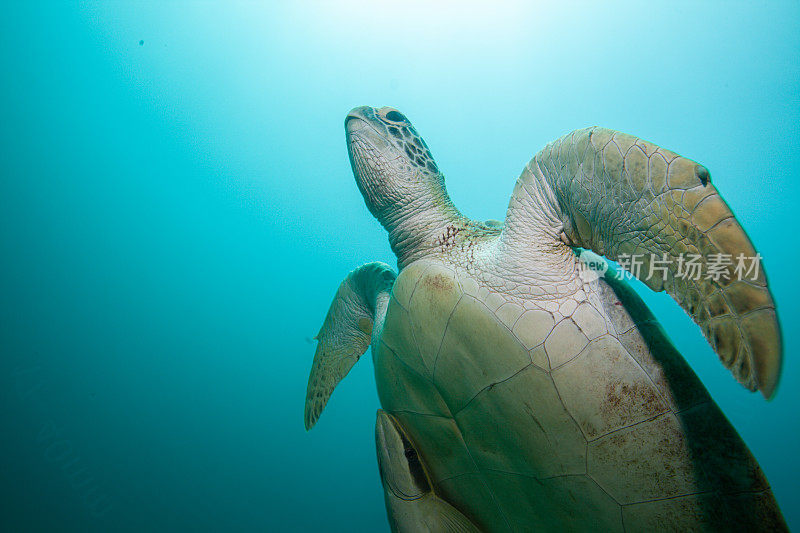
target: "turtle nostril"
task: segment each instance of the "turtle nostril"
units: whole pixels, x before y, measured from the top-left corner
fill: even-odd
[[[384,116],[389,120],[390,120],[394,122],[404,122],[406,121],[406,117],[397,111],[392,110],[394,111],[390,111]]]

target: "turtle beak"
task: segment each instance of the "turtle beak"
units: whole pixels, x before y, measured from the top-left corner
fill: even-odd
[[[362,106],[355,108],[349,112],[345,120],[345,128],[348,147],[351,147],[356,139],[360,142],[370,145],[375,149],[382,153],[391,147],[387,137],[388,133],[383,125],[376,117],[376,113],[373,107],[366,106]]]
[[[373,107],[367,106],[360,106],[352,109],[347,115],[345,119],[345,126],[347,130],[348,124],[351,120],[356,119],[368,122],[375,119],[375,111]]]
[[[370,130],[374,131],[376,119],[374,109],[368,106],[361,106],[353,109],[348,113],[345,119],[345,128],[348,146],[352,144],[354,134],[363,137],[372,137],[375,135],[370,135]]]

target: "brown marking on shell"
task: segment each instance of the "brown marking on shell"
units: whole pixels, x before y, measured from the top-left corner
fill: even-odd
[[[605,401],[601,406],[602,413],[607,417],[611,417],[615,415],[629,403],[640,406],[643,412],[653,415],[663,412],[664,408],[663,403],[653,387],[636,382],[630,382],[628,383],[618,380],[607,381],[605,388]]]
[[[432,275],[423,277],[422,281],[426,288],[436,291],[451,291],[454,287],[453,280],[441,273],[438,272]]]

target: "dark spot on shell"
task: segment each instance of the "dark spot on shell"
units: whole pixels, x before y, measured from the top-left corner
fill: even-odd
[[[438,173],[438,169],[435,164],[432,161],[428,161],[427,163],[427,167],[430,171],[434,173]]]
[[[391,134],[395,137],[398,138],[402,138],[402,135],[399,129],[395,127],[391,126],[388,129]]]

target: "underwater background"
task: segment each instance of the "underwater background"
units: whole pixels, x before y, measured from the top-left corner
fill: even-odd
[[[0,531],[388,531],[372,439],[377,399],[368,355],[339,386],[318,425],[308,434],[303,427],[303,403],[316,335],[338,284],[351,269],[372,260],[395,264],[385,233],[368,212],[351,175],[342,120],[354,105],[395,106],[410,118],[431,147],[455,204],[469,217],[503,219],[515,179],[527,161],[546,143],[573,129],[597,124],[634,134],[707,165],[713,180],[763,255],[784,330],[785,361],[782,385],[771,403],[741,388],[719,362],[695,325],[668,296],[635,284],[764,468],[791,528],[800,528],[800,402],[798,252],[800,205],[800,5],[796,2],[467,3],[461,2],[38,2],[6,4],[0,22],[2,82],[0,213],[1,295]]]

